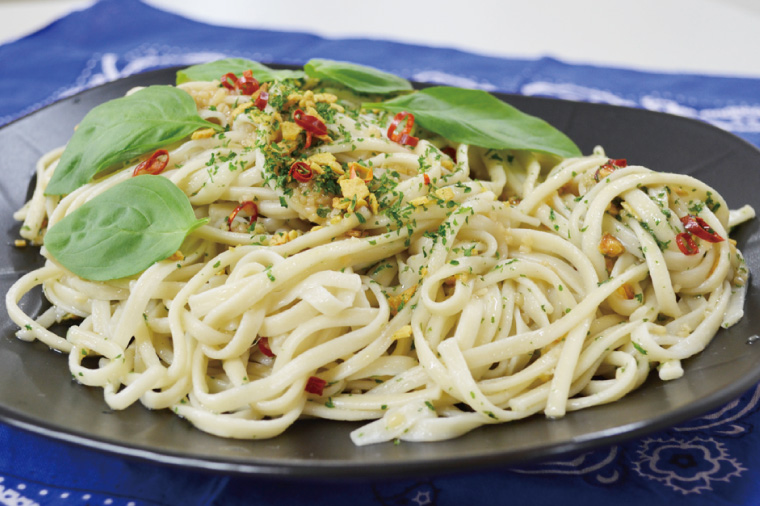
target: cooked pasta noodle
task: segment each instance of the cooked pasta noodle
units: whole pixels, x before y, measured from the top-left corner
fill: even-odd
[[[618,400],[641,385],[655,367],[663,381],[684,375],[682,361],[704,349],[718,330],[739,320],[748,272],[734,241],[696,241],[700,253],[686,256],[677,236],[685,231],[680,217],[698,215],[715,234],[727,239],[730,227],[755,215],[751,208],[732,214],[719,193],[687,175],[661,173],[609,159],[599,147],[589,156],[561,160],[523,151],[495,151],[451,142],[424,132],[415,148],[387,139],[388,113],[360,110],[351,95],[275,82],[267,90],[283,104],[278,111],[270,103],[262,111],[216,82],[190,82],[178,85],[195,99],[200,116],[228,128],[222,133],[204,132],[167,147],[169,164],[161,174],[187,194],[197,217],[209,221],[189,234],[178,253],[129,278],[98,282],[75,276],[42,248],[46,265],[19,278],[7,295],[8,313],[19,326],[18,338],[39,341],[68,355],[71,374],[80,384],[102,388],[109,407],[121,410],[138,401],[150,409],[170,409],[203,431],[225,437],[249,439],[276,437],[303,416],[365,422],[350,434],[357,445],[393,440],[432,441],[456,437],[477,427],[544,413],[548,417]],[[140,158],[62,197],[43,195],[61,155],[61,148],[38,161],[34,197],[14,216],[23,222],[21,236],[41,245],[46,230],[94,197],[130,178]],[[304,136],[279,114],[298,106],[325,120],[329,133],[304,151],[310,180],[293,179],[280,162]],[[38,284],[52,305],[37,317],[23,313],[18,302]],[[62,320],[72,323],[63,338],[48,329]],[[239,205],[254,202],[257,217],[249,223],[250,209]]]

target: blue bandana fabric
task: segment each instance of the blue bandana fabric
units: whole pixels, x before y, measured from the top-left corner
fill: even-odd
[[[269,477],[234,477],[135,461],[54,440],[0,423],[0,505],[234,505],[239,504],[284,505],[448,505],[505,503],[555,506],[559,503],[637,505],[668,505],[686,498],[693,505],[751,505],[760,502],[760,439],[755,427],[760,425],[760,385],[720,409],[676,427],[615,446],[519,468],[492,468],[480,471],[409,479],[350,481],[324,480],[299,484]],[[486,57],[453,50],[361,39],[330,40],[307,34],[210,26],[154,9],[135,0],[103,0],[89,8],[64,17],[39,32],[0,47],[0,126],[50,103],[96,85],[152,69],[192,64],[232,55],[260,61],[299,65],[314,57],[344,60],[374,66],[413,80],[503,92],[614,104],[672,113],[709,122],[760,147],[760,79],[657,74],[628,70],[568,64],[551,59],[523,60]]]

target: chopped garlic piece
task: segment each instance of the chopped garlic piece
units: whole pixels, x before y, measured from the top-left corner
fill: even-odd
[[[211,138],[215,133],[214,129],[210,128],[201,129],[196,131],[191,135],[191,139],[194,140],[204,139]]]

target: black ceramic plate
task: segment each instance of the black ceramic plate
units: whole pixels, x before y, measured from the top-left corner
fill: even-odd
[[[273,474],[297,477],[346,477],[402,475],[407,473],[470,470],[478,466],[514,464],[610,444],[670,426],[696,416],[734,398],[760,380],[760,344],[747,344],[760,326],[760,233],[757,220],[742,226],[735,235],[755,276],[752,280],[743,321],[727,331],[721,331],[703,353],[685,362],[685,377],[667,383],[652,377],[642,388],[616,403],[569,414],[563,419],[552,421],[540,416],[513,423],[480,428],[460,438],[447,442],[387,444],[356,448],[347,435],[357,425],[316,420],[299,421],[282,436],[266,441],[229,441],[202,433],[167,411],[152,412],[137,404],[122,412],[111,412],[103,400],[101,390],[80,386],[71,380],[65,356],[50,351],[44,345],[21,342],[14,337],[15,327],[4,314],[0,321],[0,421],[63,441],[126,456],[193,468],[245,474]],[[611,106],[505,95],[504,99],[526,112],[542,117],[572,137],[587,154],[598,144],[604,146],[610,156],[659,170],[686,173],[706,181],[726,197],[732,208],[748,203],[759,209],[760,152],[749,144],[712,126],[674,116]],[[40,263],[36,249],[17,249],[12,246],[19,230],[11,215],[24,202],[38,156],[68,141],[74,127],[92,106],[123,95],[132,86],[173,83],[174,72],[169,69],[134,76],[93,89],[45,108],[0,130],[0,190],[3,196],[0,213],[4,243],[0,249],[0,288],[4,294],[14,280]],[[35,311],[42,303],[39,293],[22,300],[28,311]]]

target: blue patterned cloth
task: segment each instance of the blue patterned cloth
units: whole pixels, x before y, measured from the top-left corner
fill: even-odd
[[[0,505],[234,505],[238,504],[287,505],[450,505],[503,503],[541,505],[567,504],[670,505],[685,498],[693,505],[755,505],[760,503],[760,437],[754,429],[760,422],[760,385],[719,410],[671,429],[622,444],[522,468],[499,468],[476,472],[411,479],[354,481],[339,484],[325,480],[294,486],[293,481],[209,474],[130,460],[65,444],[0,423]],[[760,146],[760,80],[661,74],[566,64],[551,59],[511,60],[473,55],[459,51],[368,40],[328,40],[307,34],[225,28],[205,25],[154,9],[135,0],[104,0],[83,11],[74,13],[32,35],[0,47],[0,125],[56,100],[95,85],[146,70],[200,62],[223,56],[240,56],[265,62],[302,64],[312,57],[333,58],[376,66],[411,79],[499,91],[623,105],[673,113],[708,121]]]

